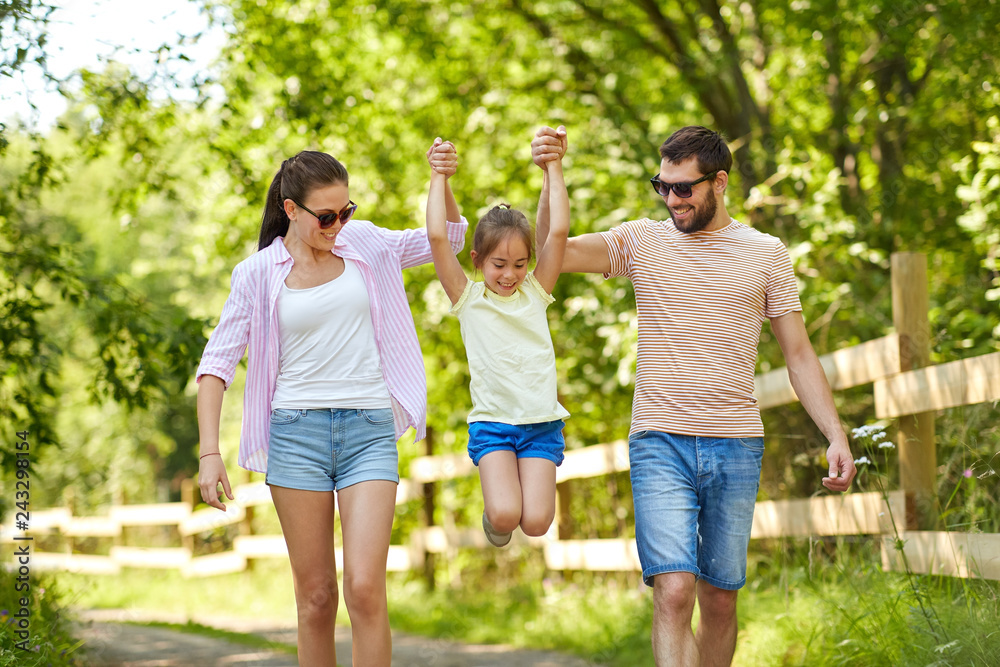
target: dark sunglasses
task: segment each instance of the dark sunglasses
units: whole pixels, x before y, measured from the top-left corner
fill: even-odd
[[[329,229],[338,219],[343,225],[351,220],[357,209],[357,204],[349,200],[348,206],[336,213],[325,213],[321,215],[314,212],[298,202],[293,201],[298,206],[317,218],[321,229]]]
[[[658,175],[654,176],[650,180],[655,191],[661,196],[668,196],[671,190],[680,198],[690,198],[693,193],[693,186],[706,180],[713,179],[716,175],[718,171],[713,171],[692,182],[667,183],[660,180]]]

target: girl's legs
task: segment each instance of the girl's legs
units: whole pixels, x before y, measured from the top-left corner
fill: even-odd
[[[293,578],[298,618],[298,658],[301,667],[336,665],[334,636],[338,597],[337,575],[334,548],[334,496],[332,492],[305,491],[271,485],[270,490],[288,549]]]
[[[511,533],[522,521],[522,496],[518,462],[513,451],[500,450],[485,454],[479,461],[479,469],[484,500],[486,517],[496,533]]]
[[[536,536],[545,534],[553,521],[555,513],[556,467],[554,462],[541,458],[515,458],[514,452],[503,450],[488,453],[480,460],[479,467],[486,514],[489,522],[497,533],[509,533],[520,525],[525,535]]]
[[[338,491],[344,548],[344,595],[352,626],[353,664],[376,667],[390,665],[392,649],[386,598],[386,565],[394,513],[397,483],[385,480],[372,480],[355,484]]]
[[[556,466],[553,461],[542,458],[520,458],[516,460],[522,499],[520,525],[525,534],[531,536],[541,536],[547,532],[555,516],[556,476]]]

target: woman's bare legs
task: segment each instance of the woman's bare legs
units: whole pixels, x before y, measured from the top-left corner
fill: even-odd
[[[371,480],[343,488],[338,492],[344,548],[344,596],[352,627],[353,664],[368,667],[388,667],[391,662],[391,639],[387,607],[386,584],[386,565],[394,513],[397,483],[385,480]]]
[[[298,619],[298,659],[301,667],[327,667],[336,665],[334,636],[338,599],[337,575],[334,548],[334,493],[307,491],[275,486],[270,486],[271,493],[288,549],[293,577]]]

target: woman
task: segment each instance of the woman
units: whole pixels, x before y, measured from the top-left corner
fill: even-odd
[[[217,486],[234,499],[219,448],[219,424],[223,397],[248,346],[249,355],[238,465],[265,474],[289,551],[298,612],[298,652],[300,665],[335,665],[334,627],[339,598],[333,540],[335,491],[338,495],[343,536],[344,596],[352,624],[354,665],[390,665],[391,644],[386,597],[386,565],[398,480],[396,441],[411,425],[419,441],[425,434],[426,382],[421,354],[400,270],[433,261],[425,230],[390,231],[366,221],[351,221],[357,205],[350,201],[347,170],[325,152],[304,151],[283,162],[268,191],[257,252],[234,269],[230,294],[197,371],[200,444],[199,484],[204,502],[225,511]],[[454,173],[458,158],[453,151],[427,151],[433,167]],[[467,222],[447,224],[455,252],[463,246]],[[448,219],[461,219],[449,189]]]

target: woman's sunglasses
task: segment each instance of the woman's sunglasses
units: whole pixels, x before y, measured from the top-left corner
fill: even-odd
[[[671,190],[680,198],[686,199],[691,197],[693,193],[693,186],[704,181],[714,178],[717,172],[713,171],[692,182],[669,183],[661,181],[657,175],[650,179],[654,189],[660,196],[668,196]]]
[[[321,229],[328,229],[339,219],[342,225],[351,220],[357,209],[357,204],[349,200],[348,206],[336,213],[330,213],[318,214],[298,202],[291,200],[298,206],[317,218]]]

